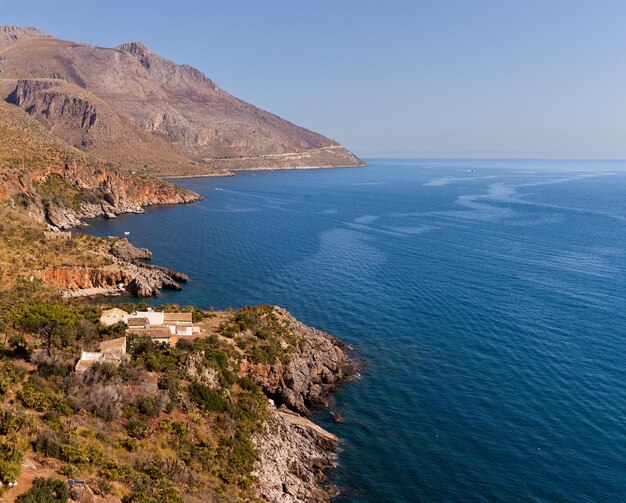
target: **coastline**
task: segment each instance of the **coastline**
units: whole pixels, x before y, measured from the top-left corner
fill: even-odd
[[[279,362],[274,365],[259,364],[251,365],[244,364],[240,371],[242,375],[253,375],[267,397],[268,416],[253,439],[260,456],[251,474],[257,477],[256,491],[263,500],[294,503],[308,501],[320,503],[329,502],[340,493],[340,489],[328,483],[327,472],[336,466],[336,455],[342,440],[307,418],[312,409],[327,410],[331,393],[350,379],[358,375],[356,360],[347,354],[345,345],[338,339],[330,334],[303,324],[282,308],[275,306],[274,310],[282,322],[297,335],[297,349],[287,362]],[[116,260],[121,262],[126,260],[134,266],[170,270],[142,262],[153,257],[148,249],[134,247],[126,238],[120,238]],[[67,297],[85,299],[101,298],[105,304],[107,298],[121,296],[137,297],[139,295],[112,286],[88,288],[72,291]]]
[[[187,179],[196,178],[203,178],[224,177],[235,176],[239,173],[246,172],[269,171],[280,171],[313,170],[332,169],[355,168],[368,168],[367,162],[362,164],[346,165],[339,166],[335,165],[298,166],[288,167],[275,167],[269,166],[265,167],[245,168],[231,168],[221,173],[220,173],[185,175],[163,175],[160,179],[167,180]]]

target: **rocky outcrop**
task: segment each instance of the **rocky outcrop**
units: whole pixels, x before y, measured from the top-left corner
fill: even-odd
[[[27,27],[25,28],[9,25],[0,26],[0,49],[8,46],[20,41],[38,38],[50,38],[50,36],[35,27]]]
[[[31,78],[14,80],[0,80],[0,97],[8,103],[19,107],[38,120],[48,128],[51,133],[69,145],[96,155],[132,170],[144,170],[147,166],[162,165],[170,165],[183,170],[193,168],[192,162],[163,138],[143,131],[109,105],[106,101],[77,85],[58,78]]]
[[[127,238],[123,238],[121,239],[116,239],[110,244],[109,252],[117,258],[125,261],[132,262],[139,260],[149,260],[152,256],[152,252],[146,248],[138,248],[131,244]]]
[[[253,475],[257,476],[257,492],[260,498],[266,501],[290,503],[303,502],[329,502],[337,490],[325,484],[325,471],[334,466],[334,452],[337,446],[337,438],[306,420],[291,419],[289,413],[281,412],[272,404],[268,408],[268,417],[261,431],[254,439],[260,457],[255,465]]]
[[[327,406],[330,393],[349,377],[355,374],[356,368],[347,355],[343,343],[331,335],[303,324],[282,308],[276,306],[275,311],[278,318],[289,330],[298,342],[287,362],[280,361],[274,364],[243,364],[250,367],[244,370],[254,376],[266,393],[277,402],[301,414],[308,415],[311,408],[319,408]]]
[[[296,342],[294,351],[290,353],[288,360],[270,365],[250,365],[245,363],[241,371],[253,375],[267,395],[271,397],[268,412],[268,418],[262,430],[255,438],[259,456],[254,473],[258,478],[257,491],[262,500],[274,502],[328,502],[338,490],[326,484],[325,472],[334,465],[334,456],[340,440],[306,418],[312,407],[323,407],[328,404],[329,394],[351,376],[355,374],[356,368],[346,353],[344,345],[336,338],[327,333],[307,326],[300,322],[284,309],[275,306],[274,311],[280,323],[289,330],[288,339]]]

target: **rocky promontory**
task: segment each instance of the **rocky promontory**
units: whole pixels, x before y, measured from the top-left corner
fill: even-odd
[[[331,500],[337,489],[327,484],[325,474],[335,464],[334,457],[340,442],[338,438],[306,418],[312,408],[327,407],[330,393],[356,373],[356,367],[347,354],[344,344],[332,335],[308,326],[299,321],[284,309],[277,306],[268,307],[244,308],[244,318],[252,311],[256,317],[266,320],[252,329],[263,334],[271,332],[281,335],[275,345],[285,350],[285,356],[270,363],[254,363],[246,358],[241,365],[240,373],[252,376],[269,398],[268,415],[261,431],[254,439],[259,455],[253,474],[257,476],[259,494],[265,501],[296,502],[325,502]]]
[[[344,346],[338,339],[327,333],[305,325],[282,308],[275,306],[274,313],[279,322],[288,328],[297,340],[288,359],[271,364],[261,363],[252,364],[249,371],[256,378],[267,394],[275,400],[278,405],[284,405],[289,409],[303,415],[310,415],[310,408],[322,408],[327,406],[330,393],[334,390],[346,379],[355,373],[355,366],[346,355]]]
[[[36,220],[47,223],[52,227],[58,229],[68,229],[84,225],[83,219],[99,217],[112,218],[124,213],[144,213],[143,208],[147,206],[191,203],[203,199],[197,193],[179,188],[170,183],[147,177],[134,176],[121,171],[73,161],[62,165],[54,164],[24,172],[18,169],[8,169],[4,172],[0,194],[0,199],[7,199],[14,205],[21,205],[26,212]]]

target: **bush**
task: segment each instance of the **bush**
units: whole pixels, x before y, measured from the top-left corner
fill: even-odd
[[[149,417],[157,417],[164,409],[166,404],[165,395],[150,395],[138,399],[136,403],[137,410],[142,414]]]
[[[82,447],[77,445],[67,444],[63,444],[61,447],[61,459],[67,462],[76,464],[89,462],[89,457],[87,451]]]
[[[148,424],[146,422],[138,420],[131,420],[126,423],[125,427],[127,431],[129,436],[136,439],[141,439],[145,438],[148,434],[149,430]]]
[[[33,380],[32,375],[31,378],[27,384],[18,392],[17,397],[18,399],[25,407],[33,409],[40,412],[43,412],[50,408],[53,404],[52,396],[42,389],[43,381],[40,380]]]
[[[24,379],[25,373],[24,369],[15,365],[14,363],[9,361],[9,362],[0,365],[0,398],[14,385],[20,382]]]
[[[193,383],[189,389],[189,397],[199,406],[209,412],[223,412],[228,410],[228,402],[223,398],[219,392],[199,383]]]
[[[169,394],[170,398],[175,399],[178,395],[182,389],[182,385],[177,372],[171,372],[171,371],[161,375],[158,382],[158,389],[165,391]]]
[[[0,482],[4,484],[16,483],[21,471],[21,467],[19,462],[14,462],[7,460],[0,460]]]
[[[180,339],[176,344],[176,348],[180,350],[190,352],[194,351],[195,348],[193,342],[188,340]]]
[[[45,377],[56,376],[65,377],[71,374],[73,370],[73,365],[62,360],[44,356],[38,363],[37,372],[40,376]]]
[[[83,407],[98,417],[106,421],[111,421],[119,416],[121,408],[121,397],[116,387],[111,385],[95,385],[90,391],[83,401]]]
[[[33,444],[33,449],[37,452],[47,457],[51,457],[61,459],[61,447],[63,443],[62,441],[52,430],[47,429],[39,432]]]
[[[58,479],[48,478],[36,478],[33,483],[32,487],[25,493],[19,496],[15,499],[15,503],[66,503],[69,498],[69,488],[66,483]]]

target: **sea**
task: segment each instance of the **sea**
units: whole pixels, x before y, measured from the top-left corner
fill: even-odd
[[[339,336],[362,363],[360,377],[335,392],[331,409],[340,413],[345,422],[334,424],[326,411],[315,412],[314,419],[344,440],[329,479],[343,490],[338,502],[626,502],[626,161],[554,160],[369,159],[367,168],[242,172],[232,177],[179,179],[176,184],[198,191],[206,199],[191,205],[149,208],[145,215],[123,215],[114,220],[94,220],[85,232],[100,236],[125,236],[134,244],[152,249],[153,262],[187,273],[191,279],[181,292],[165,292],[151,303],[169,302],[225,309],[260,303],[282,305],[304,322]]]

